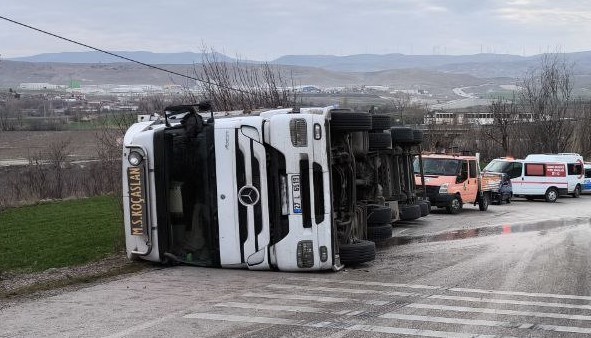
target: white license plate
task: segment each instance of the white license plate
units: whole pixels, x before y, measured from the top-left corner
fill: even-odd
[[[293,213],[296,214],[302,214],[301,199],[300,179],[300,175],[293,175],[291,179],[292,183],[292,193]]]

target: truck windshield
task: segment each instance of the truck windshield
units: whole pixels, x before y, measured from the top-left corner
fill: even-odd
[[[165,202],[169,227],[168,253],[174,255],[176,259],[188,263],[203,266],[217,265],[217,247],[215,239],[217,235],[216,212],[215,165],[212,144],[212,126],[206,126],[198,135],[190,135],[183,129],[172,128],[164,131],[164,155],[166,163],[164,167],[167,172],[165,176],[167,200]]]
[[[488,172],[507,173],[511,168],[511,162],[502,161],[496,160],[492,160],[483,170],[483,171]]]
[[[427,158],[423,157],[422,161],[424,170],[424,175],[456,176],[459,172],[461,161],[459,160],[451,159]],[[414,160],[414,170],[416,174],[420,171],[419,164],[418,160]]]

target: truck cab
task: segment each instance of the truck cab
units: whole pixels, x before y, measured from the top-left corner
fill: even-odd
[[[127,255],[131,258],[138,258],[156,262],[177,262],[201,266],[293,271],[341,269],[341,260],[357,263],[367,262],[375,258],[375,245],[365,240],[366,228],[365,210],[355,202],[355,157],[352,150],[352,135],[371,129],[371,116],[366,113],[345,112],[332,107],[267,110],[248,115],[216,118],[207,102],[196,105],[167,107],[163,116],[134,124],[125,135],[123,149],[123,193]]]
[[[487,210],[490,200],[490,190],[489,186],[501,182],[495,180],[491,183],[491,178],[482,176],[479,167],[479,160],[477,156],[450,155],[444,154],[426,154],[422,156],[424,183],[428,199],[433,206],[446,209],[448,213],[455,214],[461,211],[463,204],[467,203],[478,204],[481,211]],[[419,175],[420,172],[419,161],[415,160],[414,165],[414,169],[418,186],[423,184]]]

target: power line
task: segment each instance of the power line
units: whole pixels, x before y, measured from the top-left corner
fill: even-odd
[[[219,84],[204,80],[184,74],[146,63],[136,60],[111,52],[62,36],[50,32],[3,16],[0,16],[0,19],[16,24],[59,39],[78,45],[109,55],[128,61],[145,66],[146,67],[165,72],[189,79],[221,88],[235,91],[247,94],[250,94],[250,92],[243,90]]]

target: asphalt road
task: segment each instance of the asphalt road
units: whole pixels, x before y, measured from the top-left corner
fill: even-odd
[[[336,273],[304,274],[178,267],[155,270],[74,291],[19,303],[0,311],[0,336],[55,336],[140,337],[152,336],[197,337],[380,337],[385,336],[470,337],[582,337],[591,335],[591,225],[591,196],[578,199],[565,198],[554,204],[518,201],[509,205],[493,206],[485,213],[469,206],[461,215],[432,214],[420,221],[402,224],[396,229],[397,237],[409,239],[398,243],[394,240],[379,249],[376,262]]]

